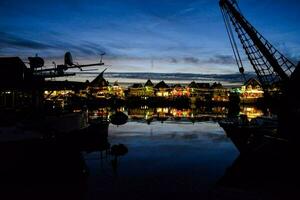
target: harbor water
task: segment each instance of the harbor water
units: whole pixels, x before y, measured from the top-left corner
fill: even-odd
[[[113,166],[111,157],[103,155],[102,160],[99,152],[84,154],[84,158],[90,171],[90,175],[88,179],[88,199],[97,199],[102,196],[112,197],[118,199],[124,198],[133,199],[143,199],[159,197],[174,198],[192,197],[196,194],[201,195],[202,198],[209,197],[213,194],[219,180],[224,174],[226,170],[238,156],[238,151],[216,122],[199,122],[195,123],[187,122],[165,121],[163,123],[158,121],[147,125],[146,123],[134,122],[130,122],[122,126],[110,125],[109,130],[109,140],[112,145],[117,144],[124,144],[128,149],[128,153],[119,157],[117,166]]]

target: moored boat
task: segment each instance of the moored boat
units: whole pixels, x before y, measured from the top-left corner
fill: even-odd
[[[277,118],[273,117],[259,117],[254,119],[249,122],[246,116],[242,114],[242,116],[235,118],[226,119],[219,122],[219,124],[224,130],[226,134],[232,141],[239,151],[242,153],[254,151],[261,147],[261,146],[265,144],[266,140],[273,140],[284,141],[284,139],[280,138],[277,131],[278,126],[278,122]]]

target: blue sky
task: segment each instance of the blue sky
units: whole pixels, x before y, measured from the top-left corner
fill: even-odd
[[[64,51],[71,51],[78,62],[87,63],[97,61],[101,52],[106,52],[105,60],[106,64],[110,65],[108,71],[119,72],[155,72],[220,73],[233,73],[237,71],[217,0],[84,0],[53,0],[49,1],[37,0],[26,0],[22,1],[10,0],[0,0],[0,56],[19,56],[23,58],[34,55],[37,53],[48,61],[62,62]],[[300,11],[300,0],[240,0],[239,5],[246,18],[268,39],[282,52],[293,60],[300,60]]]

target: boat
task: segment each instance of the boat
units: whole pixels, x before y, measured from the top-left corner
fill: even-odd
[[[277,117],[268,117],[264,116],[256,118],[250,121],[248,119],[246,115],[242,115],[234,118],[230,118],[219,121],[219,125],[223,128],[227,136],[229,137],[240,152],[241,153],[247,153],[255,151],[262,147],[262,145],[266,144],[270,141],[280,141],[284,143],[285,139],[280,137],[278,133],[278,121]]]
[[[85,84],[62,81],[50,81],[46,78],[72,76],[76,74],[64,72],[70,68],[79,68],[92,66],[103,65],[102,59],[99,63],[84,65],[74,64],[71,55],[68,51],[65,55],[65,63],[62,65],[58,65],[53,68],[44,66],[44,60],[39,57],[28,57],[29,62],[25,62],[18,57],[0,57],[0,115],[1,119],[0,126],[0,144],[6,143],[19,142],[33,140],[37,141],[44,140],[49,140],[65,138],[72,136],[90,133],[91,134],[98,132],[97,128],[102,131],[104,136],[107,136],[108,123],[88,123],[88,113],[86,108],[82,108],[79,112],[75,112],[68,105],[68,109],[57,109],[56,101],[46,101],[44,95],[47,90],[53,91],[58,90],[65,90],[67,87],[73,89]],[[65,105],[65,102],[61,104]]]

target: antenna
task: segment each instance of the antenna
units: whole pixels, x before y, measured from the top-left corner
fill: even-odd
[[[107,53],[104,52],[100,54],[101,58],[100,59],[100,63],[103,63],[103,56]]]

